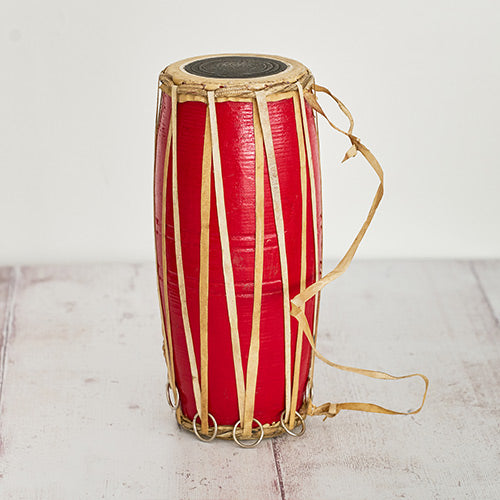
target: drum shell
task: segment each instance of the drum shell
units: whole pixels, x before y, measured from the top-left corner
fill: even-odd
[[[255,101],[227,101],[216,102],[216,108],[226,213],[235,286],[242,361],[245,375],[250,343],[254,292],[255,236],[255,130],[254,125]],[[296,118],[297,95],[267,102],[278,173],[284,222],[290,298],[300,292],[302,220],[302,198],[307,196],[306,256],[306,285],[313,283],[321,266],[321,193],[319,155],[316,127],[312,110],[306,101],[307,131],[310,137],[316,202],[319,262],[316,262],[313,223],[312,196],[308,169],[306,194],[301,189],[301,166]],[[188,314],[198,369],[200,373],[200,316],[199,297],[201,210],[201,175],[207,104],[199,100],[187,100],[177,103],[177,169],[181,243]],[[197,414],[181,309],[176,262],[172,189],[172,147],[166,159],[167,138],[170,125],[172,101],[169,95],[162,92],[158,120],[154,186],[155,194],[155,242],[158,257],[165,253],[167,284],[163,282],[164,271],[160,257],[157,264],[161,302],[165,313],[165,290],[168,290],[168,306],[171,329],[175,375],[182,413],[191,420]],[[258,370],[254,415],[262,424],[278,422],[285,407],[285,380],[284,323],[282,277],[272,198],[266,163],[264,170],[264,194],[265,216],[264,263]],[[212,173],[210,215],[208,326],[208,409],[219,425],[234,425],[239,418],[234,366],[222,263],[222,255],[215,199],[214,179]],[[302,348],[297,409],[302,405],[310,365],[311,349],[305,340]],[[291,356],[293,372],[298,325],[295,319],[291,317]],[[306,304],[306,315],[310,325],[314,324],[315,297]],[[165,204],[165,237],[162,239],[162,216]]]

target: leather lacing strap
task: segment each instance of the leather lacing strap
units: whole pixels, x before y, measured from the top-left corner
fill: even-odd
[[[307,166],[312,170],[312,163],[307,162],[304,141],[305,136],[301,111],[301,106],[298,95],[294,94],[293,99],[295,118],[299,148],[300,170],[301,196],[301,242],[300,285],[300,292],[306,288],[307,270],[307,203],[308,199],[307,190]],[[291,401],[290,408],[295,409],[297,405],[299,393],[299,382],[301,367],[303,336],[299,326],[297,335],[293,368],[292,387]],[[317,254],[318,241],[316,232],[314,232],[316,272],[319,268]],[[294,425],[296,416],[295,412],[290,411],[287,425],[292,428]],[[317,222],[315,211],[313,210],[313,225],[317,228]],[[313,195],[313,208],[314,210],[316,200]],[[314,279],[318,279],[318,274]],[[313,194],[315,190],[311,189]]]
[[[254,416],[257,376],[258,372],[260,343],[260,330],[262,299],[264,244],[265,233],[264,220],[264,148],[262,132],[255,102],[253,108],[253,113],[255,140],[255,252],[254,279],[254,290],[251,337],[246,373],[245,396],[245,401],[242,438],[250,438],[252,434],[252,427]]]
[[[336,103],[349,120],[350,124],[348,131],[342,130],[330,121],[319,104],[314,93],[308,92],[304,96],[313,109],[325,117],[330,125],[336,130],[349,137],[352,145],[347,152],[343,160],[343,162],[355,156],[358,151],[363,155],[378,176],[380,182],[367,217],[360,230],[345,255],[333,270],[302,291],[291,300],[291,315],[296,318],[299,323],[299,329],[304,332],[316,356],[327,364],[338,369],[355,373],[373,378],[388,380],[397,380],[420,376],[426,385],[421,404],[416,410],[405,412],[394,411],[372,403],[349,402],[341,403],[326,403],[316,407],[309,400],[308,415],[322,415],[326,417],[334,417],[342,410],[352,410],[397,415],[411,415],[419,412],[423,406],[426,398],[429,382],[426,376],[418,373],[396,377],[383,372],[361,369],[337,364],[330,361],[318,352],[305,312],[305,303],[316,295],[327,285],[342,275],[348,268],[371,222],[383,195],[384,185],[384,180],[382,168],[374,156],[367,147],[363,145],[359,139],[352,134],[354,122],[351,114],[344,104],[327,89],[318,85],[313,85],[314,90],[328,94]]]
[[[291,371],[291,330],[290,317],[287,311],[289,300],[289,280],[284,225],[283,211],[276,159],[268,110],[268,105],[265,91],[257,91],[255,94],[260,122],[262,130],[267,160],[268,172],[278,244],[282,280],[283,300],[284,326],[285,370],[285,419],[288,419],[291,411]]]
[[[232,349],[236,383],[238,404],[238,408],[240,420],[244,420],[245,408],[245,384],[239,334],[234,276],[230,250],[227,216],[225,205],[224,190],[219,142],[218,129],[216,110],[215,95],[213,91],[207,91],[209,120],[212,144],[212,151],[213,171],[215,190],[216,205],[222,255],[223,272],[226,295],[226,301],[230,327]]]
[[[211,199],[211,165],[212,155],[210,135],[210,123],[207,109],[205,124],[202,164],[201,183],[200,224],[200,256],[199,287],[200,348],[201,402],[201,433],[207,436],[209,431],[208,394],[209,389],[208,382],[208,314],[209,292],[209,254]]]
[[[196,360],[191,327],[187,304],[182,247],[181,240],[178,186],[177,143],[177,87],[173,85],[172,92],[172,99],[171,122],[170,127],[172,135],[172,194],[173,216],[174,235],[175,253],[181,311],[183,325],[192,380],[193,391],[197,412],[200,416],[202,412],[200,382]]]
[[[176,407],[179,402],[179,396],[176,385],[175,373],[173,355],[172,338],[168,297],[167,275],[165,241],[166,233],[166,208],[168,167],[172,137],[172,127],[169,126],[165,151],[164,164],[162,180],[161,209],[160,234],[160,250],[155,244],[156,261],[158,270],[159,268],[160,258],[162,263],[162,270],[161,281],[159,271],[157,274],[158,295],[162,312],[161,317],[163,340],[163,352],[167,368],[167,399],[172,407]],[[160,107],[160,81],[158,80],[156,103],[155,134],[154,147],[154,179],[156,179],[157,157],[157,147]],[[156,211],[156,188],[154,191],[154,202],[153,210]]]

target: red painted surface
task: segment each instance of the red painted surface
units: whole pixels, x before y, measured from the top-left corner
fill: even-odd
[[[250,342],[253,304],[253,282],[255,247],[255,146],[252,102],[222,102],[216,104],[226,210],[237,301],[239,335],[245,376]],[[200,102],[178,103],[178,183],[181,237],[188,311],[199,372],[200,368],[199,300],[201,170],[205,122],[207,106]],[[280,263],[270,188],[266,164],[265,171],[265,230],[264,265],[259,360],[255,407],[255,417],[263,424],[278,421],[285,405],[285,372],[283,298]],[[222,266],[222,259],[212,174],[210,229],[208,346],[209,410],[219,425],[234,425],[239,419],[235,378]],[[158,254],[166,251],[168,291],[176,380],[183,413],[192,420],[196,411],[180,304],[175,254],[172,203],[171,153],[168,159],[166,210],[166,239],[161,241],[162,194],[167,136],[170,123],[171,101],[169,96],[162,94],[157,141],[155,188],[155,238]],[[293,102],[292,98],[268,103],[282,200],[291,299],[300,291],[301,245],[301,193],[299,152]],[[318,208],[318,234],[321,241],[321,195],[317,136],[311,108],[306,104],[313,155]],[[307,241],[307,285],[315,280],[315,265],[310,186],[308,180]],[[301,406],[310,364],[310,347],[304,337],[297,409]],[[298,323],[292,317],[292,374]],[[309,322],[313,323],[314,299],[310,299],[306,311]],[[162,291],[162,264],[160,259],[158,271]]]

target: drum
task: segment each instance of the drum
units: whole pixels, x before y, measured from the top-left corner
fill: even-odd
[[[383,193],[382,172],[374,157],[352,133],[352,117],[343,104],[332,95],[351,122],[348,132],[340,130],[352,141],[346,159],[361,151],[381,180],[368,218],[350,249],[335,270],[321,279],[322,245],[321,183],[316,115],[323,112],[315,92],[330,92],[314,83],[313,75],[303,64],[285,57],[241,54],[195,57],[169,65],[160,75],[155,142],[154,208],[158,284],[163,328],[163,348],[168,374],[167,396],[181,426],[207,441],[216,437],[233,439],[243,447],[254,446],[263,438],[286,432],[296,436],[304,433],[306,414],[335,415],[342,407],[329,404],[316,407],[312,404],[312,376],[320,289],[345,271],[370,222]],[[323,360],[341,369],[353,370],[330,362],[317,353]]]

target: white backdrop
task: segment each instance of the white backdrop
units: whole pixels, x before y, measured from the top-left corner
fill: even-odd
[[[0,88],[0,265],[16,263],[153,260],[152,211],[152,170],[155,87],[158,72],[169,63],[189,56],[223,52],[257,52],[283,55],[302,61],[313,71],[319,83],[327,86],[350,107],[356,121],[355,132],[378,157],[386,173],[386,196],[359,252],[362,257],[500,257],[499,213],[500,163],[498,158],[500,71],[500,7],[494,0],[453,0],[322,2],[225,1],[139,1],[3,0],[0,12],[1,53]],[[326,257],[337,257],[348,245],[364,219],[377,184],[376,177],[360,157],[339,166],[348,142],[322,124],[320,128],[324,195]],[[326,107],[340,125],[346,122],[330,103]]]

